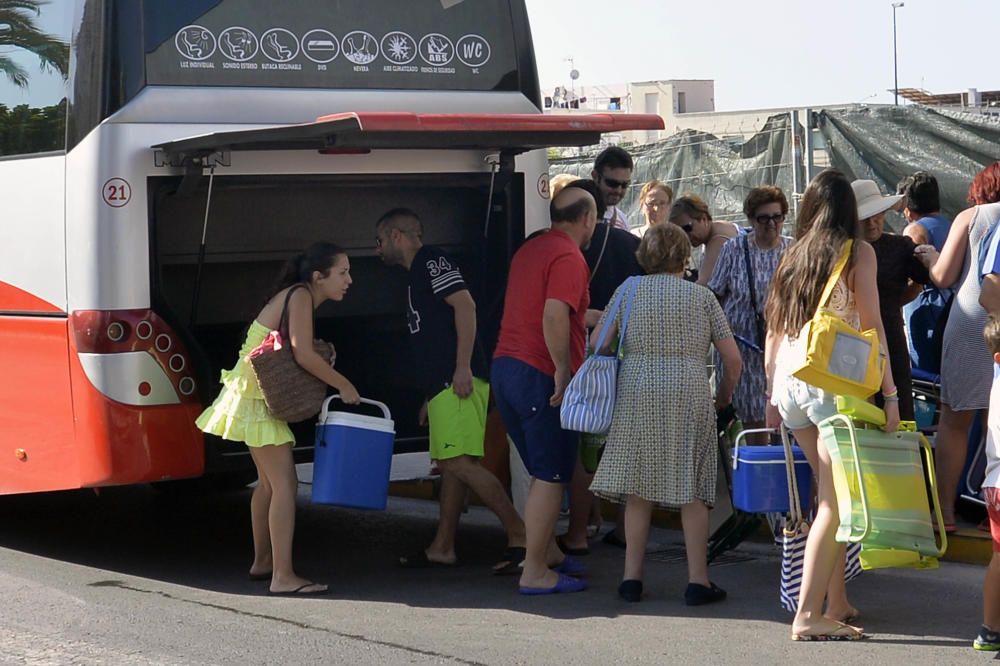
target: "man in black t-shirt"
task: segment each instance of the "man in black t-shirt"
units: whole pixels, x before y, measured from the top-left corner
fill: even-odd
[[[498,572],[517,573],[524,556],[524,525],[497,478],[478,463],[483,454],[489,391],[486,357],[476,340],[476,306],[455,261],[439,249],[422,243],[422,225],[416,213],[400,207],[387,212],[376,224],[376,252],[385,264],[404,267],[408,272],[407,323],[413,345],[414,360],[425,400],[419,420],[429,422],[431,455],[442,475],[439,525],[434,541],[425,549],[411,556],[400,558],[400,565],[407,567],[453,565],[456,561],[454,543],[459,517],[463,508],[466,488],[471,488],[500,519],[508,535],[508,547],[496,568]]]

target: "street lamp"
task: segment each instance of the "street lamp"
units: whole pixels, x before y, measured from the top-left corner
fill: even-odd
[[[897,32],[896,27],[896,10],[904,6],[905,2],[893,2],[891,5],[893,12],[893,55],[894,77],[894,104],[898,106],[898,71],[896,37]]]

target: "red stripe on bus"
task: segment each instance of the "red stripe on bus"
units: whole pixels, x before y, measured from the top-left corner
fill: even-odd
[[[0,281],[0,311],[17,312],[34,312],[57,313],[64,312],[64,310],[24,290],[6,282]]]

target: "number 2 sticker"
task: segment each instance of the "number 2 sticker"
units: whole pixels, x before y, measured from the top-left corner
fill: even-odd
[[[102,194],[104,202],[109,206],[117,208],[125,206],[131,200],[131,186],[127,181],[121,178],[111,178],[103,185]]]

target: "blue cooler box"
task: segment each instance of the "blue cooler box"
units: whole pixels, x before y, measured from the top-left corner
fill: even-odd
[[[324,402],[316,429],[312,498],[312,503],[337,505],[352,508],[384,510],[386,506],[395,433],[394,423],[385,404],[362,398],[362,403],[380,407],[383,417],[375,417],[346,412],[329,411],[330,402],[340,396],[332,396]]]
[[[737,447],[734,451],[733,494],[733,505],[740,510],[753,513],[788,512],[790,508],[784,446],[761,446],[745,445]],[[804,454],[798,446],[793,445],[792,450],[802,513],[807,515],[812,495],[812,473]]]

